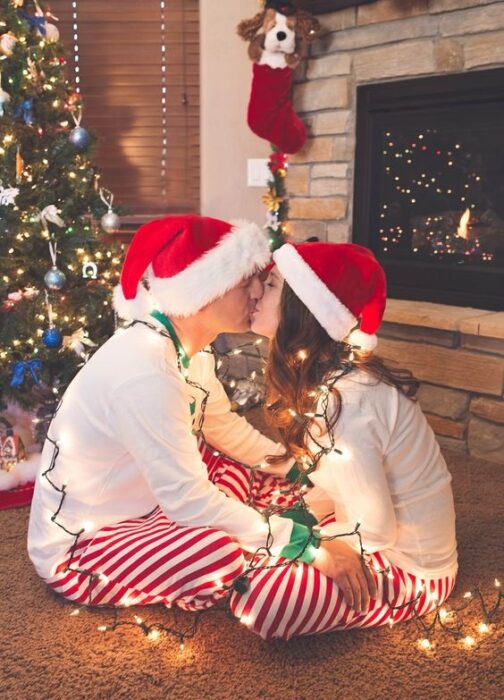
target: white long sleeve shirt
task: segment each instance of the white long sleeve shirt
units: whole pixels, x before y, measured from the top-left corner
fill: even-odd
[[[56,486],[66,485],[67,496],[57,519],[70,533],[86,528],[84,537],[88,538],[104,526],[145,515],[159,505],[169,518],[184,526],[205,526],[218,528],[235,538],[244,549],[254,551],[265,544],[268,527],[261,515],[249,507],[224,495],[208,478],[191,426],[199,423],[203,393],[187,384],[178,369],[175,349],[171,340],[140,324],[117,333],[101,347],[73,380],[49,429],[49,436],[60,445],[54,469],[48,475]],[[205,415],[204,432],[210,443],[230,456],[249,465],[261,464],[268,454],[278,454],[281,448],[257,431],[244,419],[231,412],[228,399],[215,374],[213,355],[202,351],[191,359],[188,378],[210,392]],[[38,573],[44,578],[51,576],[73,543],[73,538],[50,519],[60,504],[61,496],[42,474],[50,466],[54,447],[46,440],[36,482],[28,533],[28,551]],[[275,553],[289,543],[293,527],[291,520],[275,516],[270,519]],[[190,412],[190,402],[196,401],[194,417]],[[162,328],[153,318],[150,323]]]
[[[392,387],[361,371],[355,371],[338,381],[336,385],[342,396],[342,411],[333,431],[334,446],[344,453],[324,456],[310,478],[315,486],[306,498],[311,510],[319,519],[331,512],[335,512],[336,522],[323,527],[322,534],[333,535],[352,532],[359,522],[364,549],[368,552],[382,551],[393,564],[413,574],[426,578],[434,578],[455,575],[457,568],[455,517],[450,475],[434,435],[419,406]],[[356,535],[341,538],[359,551],[359,544]],[[334,410],[334,399],[330,399],[329,414]],[[330,445],[327,435],[322,441],[324,445]]]

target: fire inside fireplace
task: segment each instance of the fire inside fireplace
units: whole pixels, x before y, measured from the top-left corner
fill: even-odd
[[[364,86],[358,88],[358,109],[354,216],[354,240],[371,247],[386,269],[391,296],[492,309],[504,309],[504,69]]]

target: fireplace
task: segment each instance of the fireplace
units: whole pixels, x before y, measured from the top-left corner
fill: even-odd
[[[353,240],[371,248],[385,268],[389,282],[389,295],[393,297],[499,310],[504,309],[504,68],[360,86],[357,90],[357,137],[355,171]]]

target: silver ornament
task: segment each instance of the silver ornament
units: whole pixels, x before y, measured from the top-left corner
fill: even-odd
[[[82,150],[89,146],[90,142],[90,137],[89,133],[84,127],[76,126],[70,133],[69,140],[78,150]]]
[[[101,225],[104,231],[108,233],[116,233],[120,228],[121,223],[120,218],[111,208],[107,213],[102,216],[101,221]]]
[[[44,280],[46,285],[49,289],[58,291],[62,289],[66,281],[66,277],[64,273],[56,267],[54,265],[45,275]]]

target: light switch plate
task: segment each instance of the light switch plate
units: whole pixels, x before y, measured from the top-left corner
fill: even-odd
[[[247,164],[247,185],[250,187],[265,187],[268,185],[268,181],[272,176],[268,166],[268,159],[264,158],[259,159],[248,159]]]

